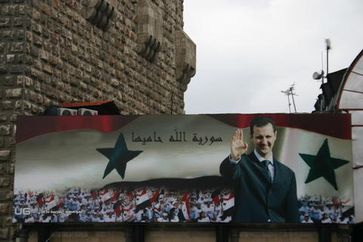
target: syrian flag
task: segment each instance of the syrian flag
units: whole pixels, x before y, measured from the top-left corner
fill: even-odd
[[[114,190],[112,196],[112,202],[114,202],[118,201],[120,195],[120,191],[116,190]]]
[[[132,222],[134,220],[135,216],[135,211],[134,207],[130,204],[122,208],[122,213],[123,221],[128,222]]]
[[[83,189],[97,189],[121,182],[139,182],[157,179],[191,179],[203,176],[219,176],[219,166],[229,149],[230,133],[234,128],[206,115],[187,115],[179,116],[157,115],[135,117],[112,116],[34,117],[23,117],[19,118],[17,133],[17,159],[15,179],[15,191],[25,190],[48,191],[63,190],[67,187],[79,187]],[[29,124],[34,124],[37,128],[31,129]],[[198,154],[198,160],[194,159]]]
[[[214,205],[217,206],[219,205],[221,201],[220,196],[220,192],[221,191],[217,190],[215,191],[211,194],[211,197]]]
[[[234,195],[232,192],[226,193],[228,194],[223,195],[222,200],[222,215],[221,220],[224,221],[227,219],[231,219],[232,216],[234,211],[234,206],[235,202]]]
[[[63,207],[64,205],[64,199],[61,197],[59,197],[58,200],[57,209],[59,209]]]
[[[45,201],[45,205],[47,210],[50,210],[58,205],[59,200],[58,197],[53,194],[52,194],[43,201]]]
[[[146,189],[142,189],[138,191],[137,191],[135,195],[136,199],[135,198],[136,208],[136,212],[139,212],[137,211],[142,210],[147,207],[150,206],[150,196]]]
[[[353,177],[352,166],[353,162],[352,147],[351,118],[349,114],[337,114],[325,113],[323,114],[257,114],[235,115],[211,115],[215,118],[234,127],[243,129],[244,137],[249,137],[249,125],[251,120],[257,116],[268,117],[273,119],[277,127],[277,138],[274,145],[273,154],[274,158],[286,165],[294,172],[296,177],[297,191],[298,198],[320,196],[328,201],[333,197],[338,197],[342,200],[349,200],[348,205],[353,207]],[[251,143],[248,152],[252,152],[253,146]]]
[[[352,144],[349,137],[336,137],[324,135],[317,133],[309,132],[299,129],[285,128],[278,133],[278,138],[280,138],[279,149],[275,152],[276,158],[285,164],[295,172],[297,187],[297,194],[299,199],[305,196],[320,196],[328,200],[337,197],[341,200],[349,200],[348,205],[353,206],[353,191],[352,152]]]
[[[116,201],[113,206],[114,212],[115,213],[117,217],[121,215],[122,212],[121,201]]]
[[[110,200],[113,196],[113,192],[110,190],[111,191],[105,190],[101,190],[99,193],[99,195],[101,199],[102,203],[103,202]]]
[[[159,199],[160,193],[160,189],[157,189],[152,195],[150,199],[150,204],[154,204],[153,203],[158,201]]]
[[[189,192],[185,192],[181,200],[182,202],[181,209],[183,217],[183,221],[190,221],[190,194]]]
[[[43,206],[45,203],[44,195],[45,194],[41,193],[37,195],[36,200],[39,207],[43,207]]]

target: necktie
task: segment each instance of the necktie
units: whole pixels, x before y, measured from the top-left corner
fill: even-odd
[[[269,160],[263,160],[262,163],[265,170],[268,175],[270,183],[271,181],[272,183],[272,178],[270,170],[268,165],[271,163]]]

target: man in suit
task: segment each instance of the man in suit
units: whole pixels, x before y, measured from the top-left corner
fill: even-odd
[[[298,208],[296,190],[296,181],[294,172],[286,166],[275,159],[272,150],[277,137],[277,131],[273,120],[266,117],[257,117],[250,122],[250,138],[253,145],[254,149],[250,154],[246,154],[249,145],[244,141],[242,129],[237,129],[232,137],[230,155],[221,163],[220,172],[222,176],[232,179],[235,187],[235,210],[233,218],[233,222],[254,223],[299,223]]]

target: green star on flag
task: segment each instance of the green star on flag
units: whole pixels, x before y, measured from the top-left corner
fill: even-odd
[[[124,137],[122,133],[121,132],[117,140],[114,148],[97,148],[96,150],[101,153],[109,159],[109,161],[106,167],[104,172],[103,179],[113,170],[116,169],[116,170],[123,180],[125,176],[126,167],[127,163],[128,162],[140,154],[143,151],[136,151],[128,150]]]
[[[337,190],[338,190],[335,173],[335,169],[336,169],[350,162],[349,161],[335,158],[331,157],[328,143],[328,139],[325,139],[317,154],[318,155],[301,154],[300,152],[299,154],[301,157],[310,168],[310,170],[306,180],[305,179],[305,184],[309,183],[321,177],[322,177],[327,181]]]

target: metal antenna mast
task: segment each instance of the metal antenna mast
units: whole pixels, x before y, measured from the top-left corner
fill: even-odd
[[[290,94],[289,89],[288,89],[284,91],[280,91],[283,93],[287,96],[288,100],[288,103],[289,113],[291,113],[291,109]]]
[[[284,93],[286,96],[287,94],[288,102],[289,113],[291,113],[291,106],[290,95],[291,97],[292,102],[294,109],[295,114],[297,112],[296,105],[294,97],[295,95],[296,97],[296,93],[294,92],[295,88],[295,83],[291,85],[287,90],[283,91],[280,92]]]

